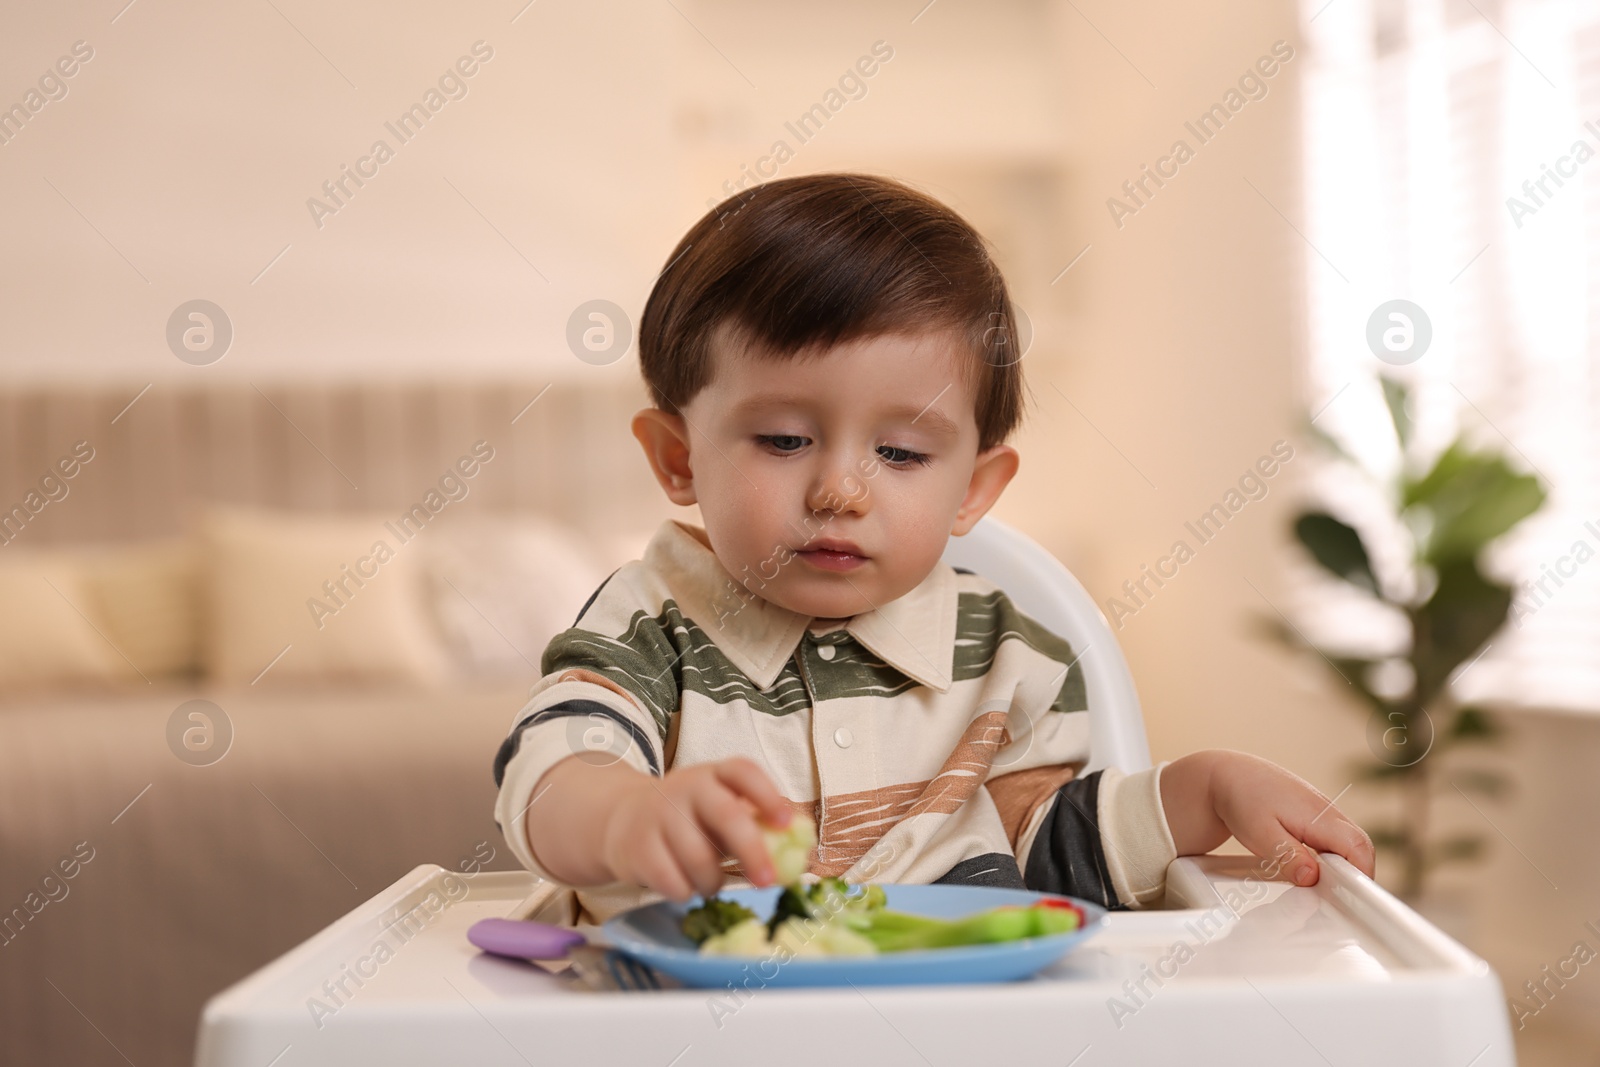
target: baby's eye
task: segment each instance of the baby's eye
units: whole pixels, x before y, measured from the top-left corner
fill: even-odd
[[[758,435],[757,440],[771,446],[781,453],[793,452],[804,446],[806,438],[796,435]]]
[[[927,465],[930,458],[925,454],[893,446],[884,445],[879,447],[878,451],[885,461],[894,466]]]

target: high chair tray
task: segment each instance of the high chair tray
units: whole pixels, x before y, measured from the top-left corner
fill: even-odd
[[[535,880],[523,871],[464,875],[426,864],[283,956],[210,1000],[202,1014],[196,1063],[200,1067],[309,1067],[320,1065],[548,1064],[683,1065],[798,1062],[846,1055],[883,1065],[1047,1064],[1051,1067],[1182,1062],[1254,1065],[1505,1067],[1516,1062],[1500,983],[1487,965],[1336,856],[1324,855],[1321,882],[1310,889],[1253,877],[1250,857],[1184,858],[1169,867],[1167,909],[1110,913],[1101,932],[1034,978],[1004,984],[802,989],[764,988],[758,970],[739,989],[593,992],[567,974],[481,954],[465,939],[468,926],[486,917],[523,917]]]

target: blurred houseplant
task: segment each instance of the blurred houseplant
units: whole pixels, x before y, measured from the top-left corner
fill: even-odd
[[[1392,787],[1399,795],[1398,817],[1390,824],[1368,828],[1378,848],[1391,850],[1400,863],[1399,895],[1412,902],[1422,898],[1428,874],[1440,865],[1476,857],[1484,844],[1480,834],[1440,838],[1429,830],[1433,796],[1452,790],[1496,796],[1508,783],[1493,771],[1461,765],[1456,749],[1493,743],[1502,730],[1486,709],[1459,703],[1449,680],[1461,665],[1475,659],[1507,620],[1513,590],[1484,575],[1479,562],[1485,548],[1543,506],[1547,493],[1536,476],[1514,471],[1498,451],[1471,449],[1461,434],[1430,462],[1417,452],[1403,383],[1381,376],[1383,394],[1402,458],[1395,478],[1375,476],[1329,436],[1312,427],[1312,432],[1337,463],[1353,467],[1384,490],[1397,533],[1410,547],[1403,572],[1378,576],[1361,533],[1325,510],[1309,510],[1297,516],[1293,529],[1298,540],[1320,566],[1405,620],[1408,640],[1385,655],[1318,648],[1293,628],[1273,620],[1272,633],[1290,645],[1315,651],[1355,692],[1369,717],[1368,740],[1374,759],[1357,767],[1358,779]]]

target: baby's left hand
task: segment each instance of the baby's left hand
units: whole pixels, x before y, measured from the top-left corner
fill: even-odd
[[[1374,848],[1368,835],[1336,808],[1330,799],[1301,778],[1265,759],[1234,751],[1209,749],[1171,762],[1160,774],[1161,798],[1178,855],[1200,855],[1210,851],[1232,836],[1258,857],[1270,860],[1299,886],[1315,885],[1320,873],[1317,851],[1338,853],[1371,878],[1374,872]]]

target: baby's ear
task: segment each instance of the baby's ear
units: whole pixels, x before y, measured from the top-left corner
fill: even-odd
[[[960,506],[951,532],[953,536],[965,536],[992,506],[1015,475],[1021,459],[1015,448],[1001,444],[978,454],[967,492]]]
[[[689,429],[686,421],[681,415],[652,407],[638,411],[631,422],[632,434],[639,440],[652,470],[667,496],[675,505],[686,506],[697,503],[689,452]]]

